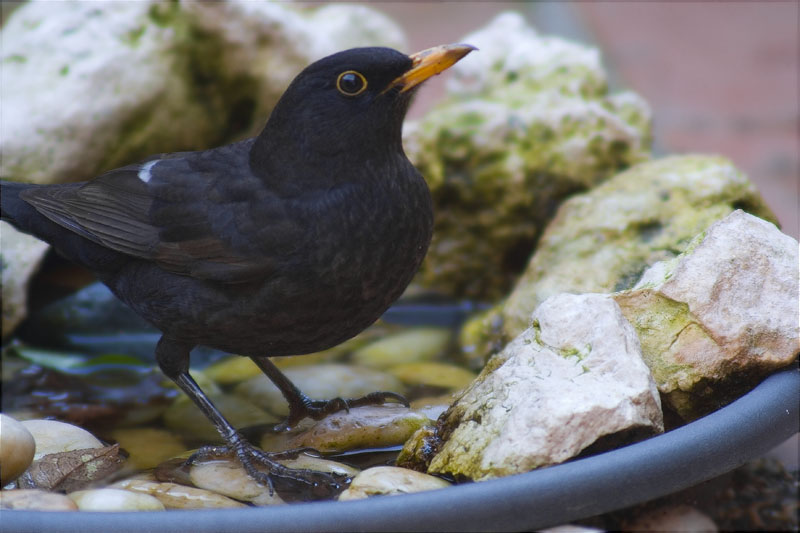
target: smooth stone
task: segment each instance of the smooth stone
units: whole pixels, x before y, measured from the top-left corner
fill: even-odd
[[[625,443],[664,431],[658,390],[648,368],[642,359],[639,341],[633,328],[610,296],[593,294],[582,295],[562,294],[547,299],[532,315],[532,326],[488,362],[480,375],[436,423],[437,436],[444,439],[430,463],[427,473],[444,474],[478,480],[500,477],[562,462],[575,456],[602,437]]]
[[[220,441],[221,437],[214,426],[194,403],[186,395],[180,395],[175,401],[165,412],[163,416],[165,425],[180,434],[207,441]],[[242,397],[223,393],[207,393],[210,399],[234,427],[239,428],[254,425],[278,422],[278,418],[263,410],[253,403]]]
[[[397,365],[387,371],[408,385],[426,385],[455,391],[467,386],[476,378],[477,374],[465,368],[451,364],[432,362],[416,362]]]
[[[641,341],[643,354],[667,403],[686,420],[691,420],[731,401],[754,385],[766,374],[792,363],[800,352],[800,323],[798,313],[798,241],[776,229],[776,225],[737,209],[699,234],[682,254],[670,261],[657,263],[647,270],[634,289],[613,295],[624,315],[635,327]]]
[[[162,429],[141,427],[143,428],[123,428],[114,430],[108,435],[118,442],[123,449],[129,453],[128,464],[135,468],[142,469],[148,469],[153,468],[164,461],[180,454],[186,450],[186,446],[182,442],[180,438],[172,433]]]
[[[393,376],[384,372],[358,366],[339,364],[318,364],[287,368],[284,372],[285,376],[312,400],[326,400],[338,397],[345,398],[357,398],[376,391],[388,391],[402,394],[404,390],[402,383]],[[288,412],[288,405],[277,387],[265,376],[261,375],[239,384],[234,390],[235,394],[278,416],[286,416]]]
[[[134,492],[126,490],[107,488],[96,489],[77,491],[68,494],[67,496],[72,499],[81,511],[163,511],[166,507],[156,498],[148,494]]]
[[[166,509],[206,509],[247,507],[245,504],[217,493],[199,488],[182,485],[175,483],[136,479],[130,479],[116,482],[111,488],[118,488],[136,493],[147,494],[156,498],[163,504]]]
[[[351,356],[351,360],[356,364],[371,368],[386,369],[404,363],[424,361],[430,361],[445,351],[449,343],[452,334],[450,330],[445,328],[413,328],[375,341],[355,351]]]
[[[268,487],[261,485],[250,477],[238,461],[234,459],[215,459],[192,465],[189,475],[191,481],[196,487],[208,490],[240,501],[249,502],[258,506],[278,505],[285,503],[276,492],[270,495]]]
[[[411,410],[401,405],[385,404],[386,405],[360,407],[332,414],[308,427],[302,426],[299,431],[284,433],[267,433],[262,437],[261,444],[262,449],[276,451],[308,447],[324,452],[340,452],[357,449],[380,448],[402,444],[419,428],[432,423],[429,417],[422,412]]]
[[[219,385],[229,385],[241,382],[254,377],[261,375],[262,371],[249,357],[232,356],[225,358],[210,365],[203,370],[205,375]]]
[[[34,437],[24,425],[10,416],[0,413],[0,487],[4,486],[18,477],[30,466],[34,458],[36,446]]]
[[[38,489],[20,489],[18,490],[4,490],[0,491],[0,509],[9,509],[39,511],[74,511],[79,509],[73,500],[63,494],[53,493]]]
[[[53,420],[26,420],[21,423],[32,435],[36,443],[36,452],[34,456],[35,461],[46,455],[56,453],[93,448],[100,448],[104,446],[102,442],[89,432],[77,426],[70,424]]]
[[[348,489],[340,494],[339,501],[363,499],[375,496],[403,494],[448,488],[451,484],[444,480],[437,477],[403,468],[387,466],[380,466],[367,469],[354,478]]]

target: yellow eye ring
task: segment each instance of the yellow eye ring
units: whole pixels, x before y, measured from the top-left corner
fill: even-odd
[[[346,96],[357,96],[366,90],[367,86],[367,79],[360,73],[353,70],[349,70],[341,73],[338,77],[336,83],[337,90],[342,94]]]

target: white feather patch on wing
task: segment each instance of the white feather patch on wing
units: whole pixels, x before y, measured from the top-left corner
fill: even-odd
[[[148,183],[152,177],[151,170],[153,166],[161,160],[157,159],[156,160],[150,161],[144,164],[141,168],[138,173],[138,177],[143,183]]]

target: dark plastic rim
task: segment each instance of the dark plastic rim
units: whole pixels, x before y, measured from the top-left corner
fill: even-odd
[[[122,513],[2,511],[0,531],[92,532],[151,531],[231,532],[361,531],[521,531],[556,525],[622,508],[681,490],[722,474],[771,449],[800,430],[800,372],[793,366],[769,377],[746,395],[729,405],[690,424],[642,442],[598,455],[527,473],[479,483],[466,484],[429,492],[348,502],[325,502],[246,509]]]

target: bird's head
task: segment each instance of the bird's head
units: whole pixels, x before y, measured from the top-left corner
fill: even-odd
[[[456,44],[434,47],[409,56],[393,49],[380,47],[354,48],[325,57],[308,66],[291,83],[274,109],[254,149],[263,153],[253,155],[270,159],[290,157],[297,163],[297,158],[312,158],[315,154],[326,158],[345,157],[356,152],[366,157],[385,150],[402,151],[401,138],[402,124],[412,95],[422,82],[450,67],[474,49],[471,45]],[[289,152],[279,156],[276,150]]]

